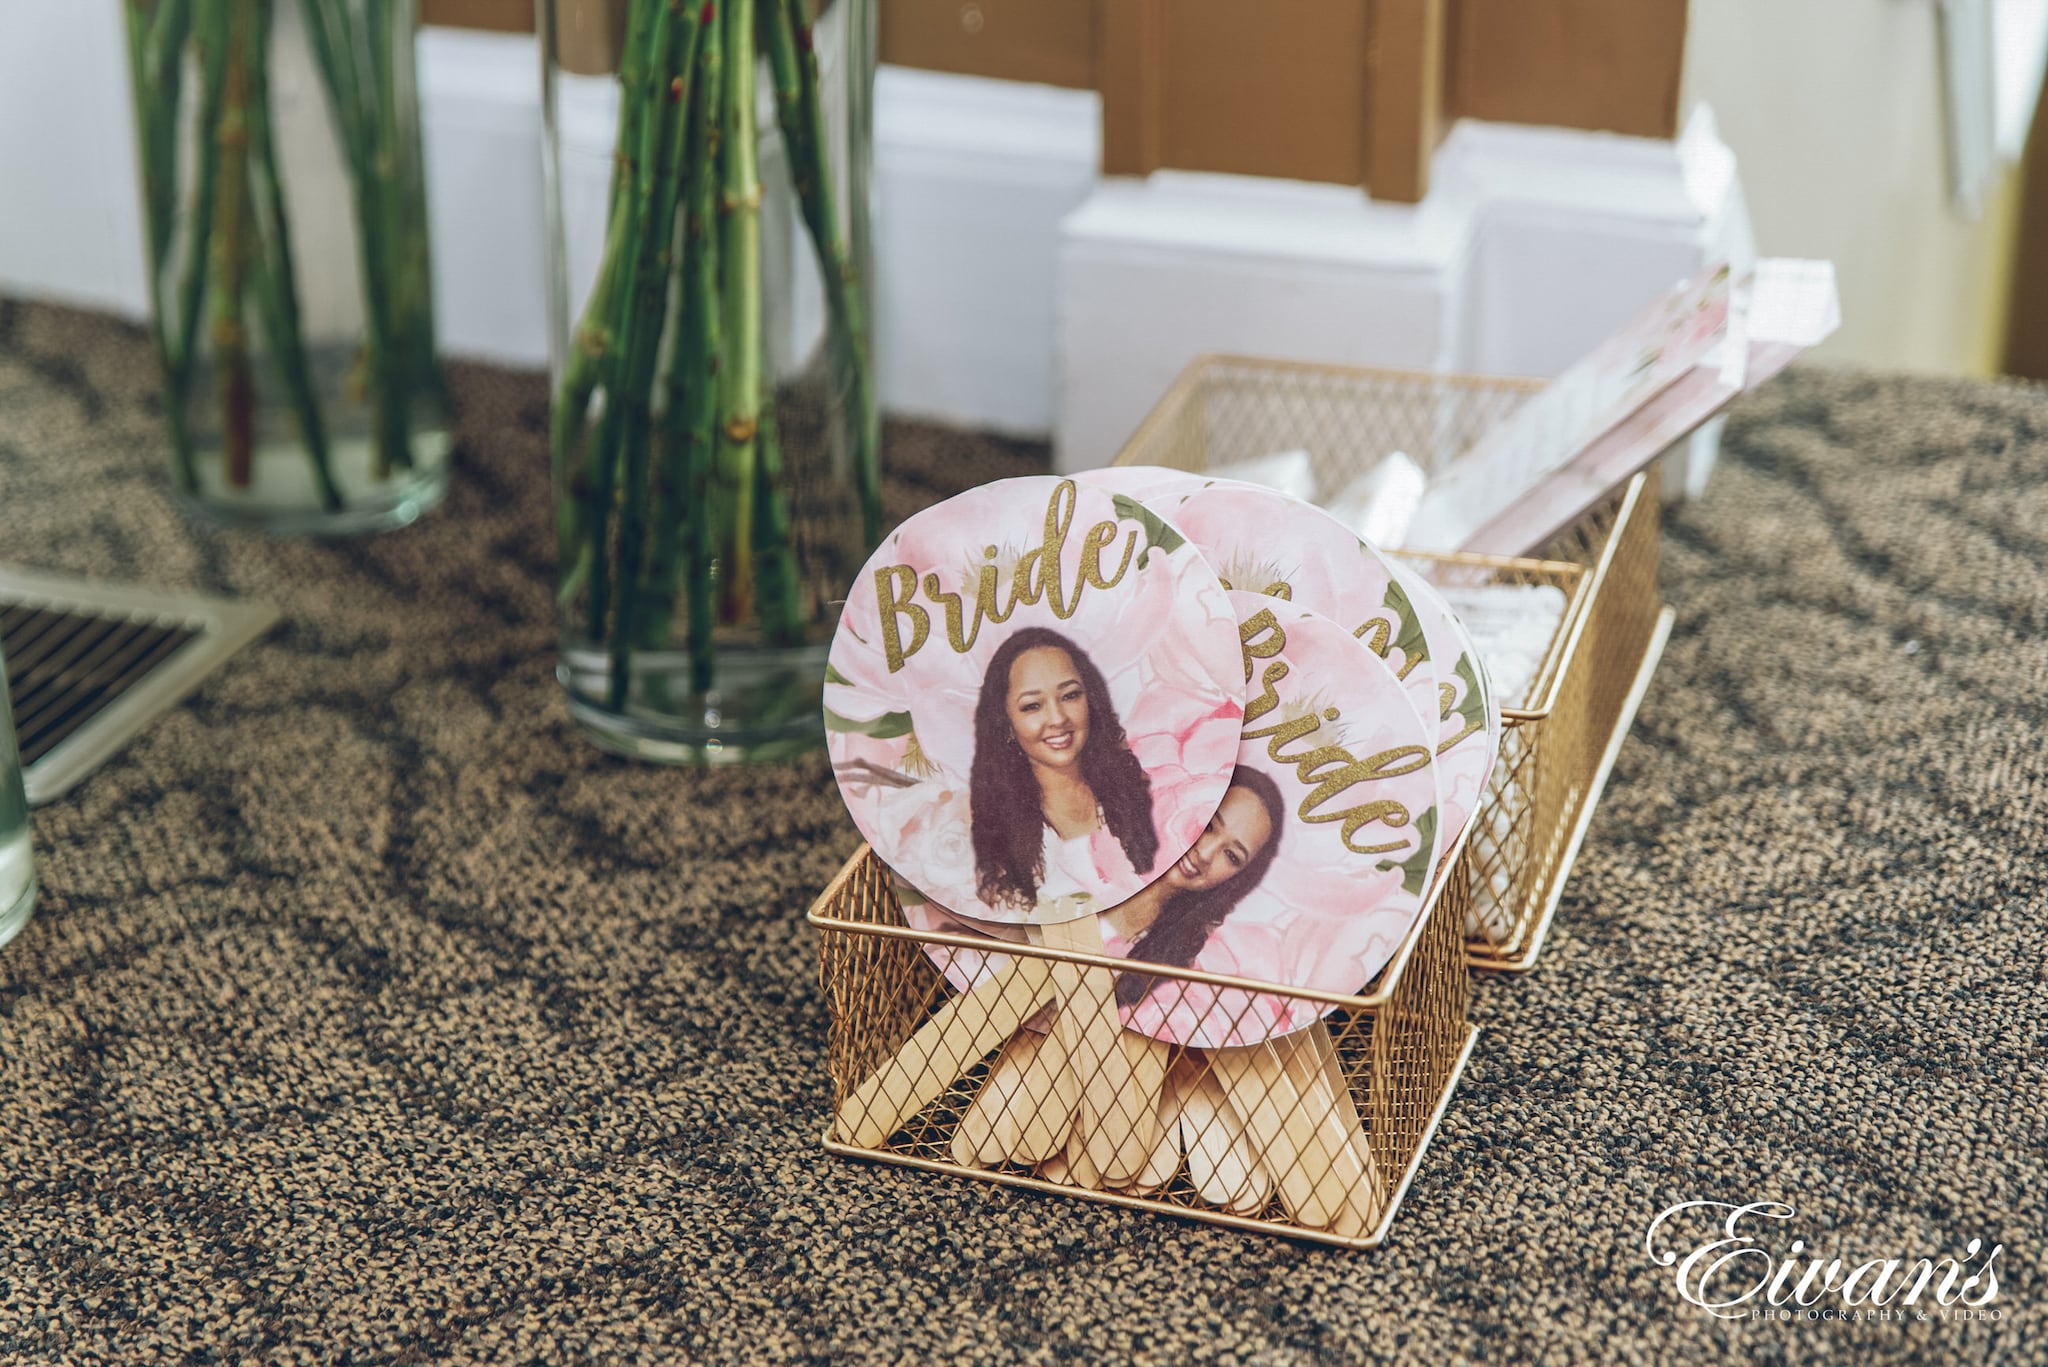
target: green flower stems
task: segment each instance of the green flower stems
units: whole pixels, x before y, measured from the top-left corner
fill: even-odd
[[[699,14],[689,11],[686,0],[672,0],[656,22],[656,41],[666,37],[664,69],[670,74],[665,89],[653,93],[659,103],[643,131],[643,143],[653,151],[652,164],[641,177],[649,226],[640,247],[625,339],[627,366],[622,385],[625,488],[630,491],[644,488],[648,482],[653,425],[649,398],[670,290],[670,268],[681,185],[687,180],[690,95],[700,37]],[[635,570],[645,555],[649,499],[629,496],[622,501],[618,562],[627,569],[619,585],[616,632],[608,688],[615,705],[622,705],[630,678],[630,653],[626,648],[641,582]]]
[[[694,153],[687,175],[682,294],[683,336],[674,353],[668,375],[661,484],[656,488],[658,537],[648,574],[647,603],[635,628],[634,644],[645,650],[669,646],[679,578],[688,567],[687,641],[693,691],[704,692],[712,686],[714,598],[711,496],[718,427],[718,374],[723,346],[716,238],[720,188],[718,148],[724,99],[723,30],[707,34],[701,50],[691,142]]]
[[[858,408],[863,519],[872,540],[879,524],[876,427],[858,277],[836,228],[816,68],[800,7],[773,0],[713,0],[634,0],[619,63],[621,111],[605,242],[597,280],[568,347],[551,422],[551,447],[562,504],[557,526],[561,599],[608,654],[607,704],[624,708],[636,652],[669,649],[679,594],[685,593],[691,687],[700,692],[712,686],[715,626],[752,619],[771,645],[802,641],[805,619],[781,452],[764,375],[759,157],[754,109],[757,57],[767,52],[807,228],[827,273],[831,346],[843,392]]]
[[[409,41],[376,45],[380,56],[379,131],[388,150],[388,159],[379,166],[389,185],[386,201],[386,234],[394,249],[392,292],[401,373],[406,377],[408,398],[439,388],[433,342],[435,337],[424,159],[415,73],[415,53]],[[389,0],[383,0],[385,32],[400,23]],[[410,465],[410,441],[405,452]]]
[[[728,621],[741,618],[751,597],[753,548],[752,507],[756,491],[754,466],[761,400],[760,200],[755,112],[754,0],[726,0],[722,137],[717,149],[722,181],[719,246],[724,285],[722,327],[725,349],[719,374],[721,423],[716,470],[718,504],[729,512],[721,527],[721,609]]]
[[[651,424],[647,394],[664,326],[667,301],[664,222],[672,226],[675,197],[671,189],[674,131],[685,122],[687,108],[677,87],[684,79],[677,66],[694,20],[679,17],[676,0],[662,0],[644,41],[653,58],[637,64],[641,89],[622,91],[622,99],[647,101],[640,118],[633,120],[638,140],[629,157],[633,180],[616,261],[602,264],[600,274],[614,277],[613,345],[606,353],[605,402],[589,467],[581,473],[587,540],[593,552],[585,592],[592,637],[602,639],[612,611],[614,569],[610,549],[613,514],[619,502],[620,464],[646,445]],[[628,511],[640,501],[629,493],[623,504]]]
[[[557,506],[556,521],[560,602],[569,603],[590,575],[596,551],[585,538],[585,473],[579,463],[587,425],[587,411],[614,345],[611,324],[619,272],[617,268],[628,215],[616,212],[609,221],[601,274],[569,340],[562,381],[550,416],[550,446],[555,487],[569,491]]]
[[[334,478],[325,429],[302,339],[296,280],[278,158],[270,118],[268,63],[262,58],[269,45],[272,9],[265,3],[260,6],[257,40],[245,54],[251,88],[248,113],[252,157],[261,180],[257,205],[258,237],[271,244],[274,259],[255,262],[258,310],[263,321],[267,348],[275,359],[313,467],[323,508],[336,512],[344,506],[344,497]]]
[[[568,343],[563,375],[551,416],[550,446],[555,486],[566,490],[576,481],[571,497],[562,500],[557,511],[557,543],[561,602],[572,600],[590,574],[596,550],[584,539],[584,517],[580,508],[585,495],[579,461],[588,407],[603,376],[606,359],[614,344],[611,327],[625,232],[633,215],[624,210],[634,187],[634,162],[628,151],[637,152],[644,102],[624,99],[608,198],[607,229],[600,276]],[[630,8],[620,68],[621,90],[638,89],[645,79],[646,46],[654,9],[641,3]]]
[[[409,364],[416,351],[401,331],[400,320],[416,308],[399,297],[404,246],[397,241],[405,186],[399,183],[390,0],[361,0],[361,18],[342,0],[303,0],[309,29],[325,37],[315,48],[333,109],[352,111],[336,119],[357,200],[358,250],[365,286],[365,362],[371,393],[374,441],[373,478],[388,479],[394,467],[410,467],[409,411],[412,397]]]
[[[180,486],[197,493],[198,477],[187,414],[203,318],[216,362],[226,484],[246,489],[254,482],[255,365],[246,320],[252,307],[264,333],[265,350],[305,443],[322,506],[334,512],[344,504],[305,346],[271,107],[268,55],[277,0],[125,0],[152,297],[152,317]],[[364,363],[375,419],[375,474],[412,463],[409,406],[421,389],[435,383],[424,224],[424,189],[416,140],[402,140],[392,0],[300,0],[310,44],[354,191],[367,320]],[[180,206],[179,143],[187,52],[199,71],[191,197]],[[181,208],[187,225],[182,278],[172,280]]]
[[[754,568],[754,611],[767,641],[777,645],[793,644],[802,640],[803,622],[797,564],[792,539],[792,524],[783,494],[782,463],[772,404],[764,405],[757,434],[754,467],[756,486],[751,507],[751,537],[758,551]]]
[[[243,312],[249,277],[253,211],[250,204],[249,136],[248,125],[250,46],[255,37],[256,14],[249,0],[222,0],[209,6],[208,48],[226,66],[220,115],[209,131],[217,147],[218,178],[210,231],[212,285],[208,303],[209,329],[218,371],[217,382],[222,413],[226,481],[231,487],[246,488],[253,477],[255,388]]]
[[[182,55],[191,24],[191,0],[126,0],[127,40],[139,162],[142,170],[147,264],[152,290],[150,324],[166,395],[175,396],[184,392],[185,357],[174,348],[166,326],[162,282],[168,269],[175,226],[177,132],[183,85]],[[179,485],[188,493],[197,492],[197,475],[182,403],[166,402]]]
[[[854,260],[841,233],[833,189],[815,52],[803,0],[764,0],[776,9],[761,24],[775,86],[778,120],[790,153],[795,191],[819,261],[842,390],[857,417],[853,455],[863,520],[864,544],[874,544],[880,537],[881,503],[879,457],[881,412],[874,393],[862,285]]]

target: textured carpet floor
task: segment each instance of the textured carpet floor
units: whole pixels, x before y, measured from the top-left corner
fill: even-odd
[[[1679,623],[1535,975],[1478,989],[1479,1050],[1385,1248],[1352,1255],[824,1156],[823,1014],[803,908],[857,841],[820,761],[747,772],[677,772],[608,759],[577,736],[552,679],[541,385],[474,369],[455,377],[463,444],[450,504],[410,531],[352,544],[289,543],[195,527],[168,503],[152,366],[140,333],[76,313],[0,304],[0,562],[276,600],[287,620],[73,794],[34,818],[44,888],[36,921],[0,955],[0,1361],[1325,1361],[1482,1358],[2016,1361],[2043,1357],[2042,1256],[2048,1249],[2048,746],[2048,392],[1795,371],[1738,411],[1711,494],[1668,529],[1665,584]],[[1685,1199],[1787,1201],[1811,1246],[1878,1258],[1960,1253],[1970,1237],[2003,1244],[1997,1323],[1715,1321],[1684,1301],[1642,1247],[1656,1212]],[[904,428],[891,493],[899,514],[955,485],[1030,468],[1037,450]]]

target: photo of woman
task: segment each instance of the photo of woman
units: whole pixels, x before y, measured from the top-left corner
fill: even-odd
[[[835,775],[859,830],[898,877],[966,919],[1014,925],[1050,925],[1100,913],[1141,892],[1196,841],[1228,786],[1242,731],[1245,689],[1238,617],[1217,575],[1192,544],[1130,497],[1057,477],[1035,476],[987,484],[913,516],[885,541],[850,586],[825,675],[825,722]]]
[[[1258,886],[1279,853],[1286,811],[1279,787],[1272,778],[1252,768],[1238,768],[1216,814],[1194,846],[1149,887],[1103,917],[1109,951],[1142,962],[1178,967],[1194,966],[1213,934],[1248,893]],[[1118,976],[1116,999],[1121,1006],[1136,1007],[1157,980],[1144,974],[1126,973]]]
[[[1247,648],[1266,647],[1232,776],[1215,815],[1185,855],[1171,862],[1153,884],[1102,916],[1106,952],[1133,962],[1118,978],[1115,996],[1124,1027],[1169,1044],[1202,1048],[1245,1046],[1312,1026],[1325,1007],[1304,998],[1180,979],[1147,964],[1338,994],[1366,988],[1418,922],[1441,851],[1435,718],[1422,716],[1394,670],[1337,622],[1282,600],[1234,590],[1230,598],[1247,621],[1263,624]]]
[[[1153,823],[1151,783],[1130,746],[1104,677],[1086,653],[1063,633],[1034,626],[1012,634],[992,656],[982,682],[974,717],[975,747],[970,776],[970,812],[977,890],[988,905],[1028,910],[1044,896],[1090,890],[1045,882],[1049,863],[1056,871],[1062,862],[1047,853],[1079,843],[1106,828],[1134,872],[1150,872],[1159,855],[1159,834]]]

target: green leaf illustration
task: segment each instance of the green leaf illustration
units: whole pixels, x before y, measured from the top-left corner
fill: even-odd
[[[1145,552],[1139,557],[1140,569],[1145,566],[1152,549],[1156,548],[1169,555],[1185,544],[1185,538],[1159,515],[1128,495],[1117,494],[1111,499],[1120,519],[1136,521],[1144,527],[1147,539]]]
[[[828,708],[824,712],[825,728],[831,732],[863,735],[876,739],[893,739],[911,734],[914,724],[910,712],[891,712],[868,721],[854,721],[839,715]]]
[[[1456,710],[1464,721],[1466,732],[1481,730],[1485,727],[1486,717],[1485,697],[1477,677],[1476,667],[1470,655],[1462,653],[1454,671],[1465,686],[1463,701]]]
[[[1403,678],[1413,665],[1426,661],[1429,657],[1426,641],[1418,615],[1412,603],[1398,582],[1390,579],[1384,598],[1384,605],[1394,616],[1399,628],[1394,644],[1404,655]]]
[[[1427,885],[1437,826],[1437,810],[1433,807],[1425,810],[1414,824],[1420,839],[1418,849],[1407,861],[1396,865],[1393,861],[1384,861],[1378,866],[1383,872],[1398,868],[1404,872],[1403,889],[1411,895],[1419,895]]]
[[[852,686],[851,681],[847,678],[831,664],[828,662],[825,673],[825,683]]]

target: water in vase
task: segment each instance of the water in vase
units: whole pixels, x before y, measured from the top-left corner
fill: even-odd
[[[11,757],[0,761],[0,945],[6,944],[27,922],[34,902],[35,884],[27,810],[18,766],[11,763]],[[5,729],[5,709],[0,707],[0,747],[11,751],[11,737]]]

